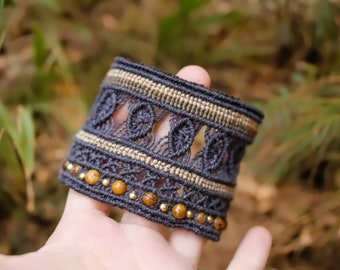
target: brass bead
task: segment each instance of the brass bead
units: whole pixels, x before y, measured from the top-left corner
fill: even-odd
[[[185,205],[181,204],[177,204],[172,207],[172,215],[177,219],[181,219],[185,218],[187,213],[186,212],[187,210]]]
[[[110,185],[110,180],[106,178],[101,181],[102,186],[107,187]]]
[[[80,170],[81,172],[81,166],[77,164],[72,166],[74,167],[70,170],[72,175],[75,175],[79,174]]]
[[[85,175],[87,175],[83,172],[79,174],[79,178],[82,180],[86,179],[85,178]]]
[[[192,218],[194,217],[194,212],[191,210],[187,210],[186,215],[186,217],[191,219]]]
[[[167,203],[164,203],[160,204],[160,210],[163,212],[167,212],[168,210],[168,204]]]
[[[205,223],[206,221],[206,214],[203,212],[199,212],[201,213],[198,213],[196,217],[196,221],[201,224]]]
[[[226,220],[225,220],[220,217],[216,217],[214,221],[214,228],[217,230],[222,230],[226,228],[227,227],[227,223]]]
[[[112,185],[112,192],[116,195],[122,195],[126,192],[127,188],[127,187],[126,183],[121,180],[116,180]]]
[[[66,167],[66,168],[68,171],[72,171],[73,167],[74,167],[72,163],[68,163]]]
[[[143,195],[142,200],[144,204],[145,205],[150,207],[155,205],[157,203],[158,199],[157,195],[151,192],[148,192]]]
[[[101,176],[101,174],[96,170],[88,170],[90,171],[86,172],[85,177],[85,181],[90,185],[95,185],[99,180]]]
[[[136,192],[135,191],[131,191],[133,192],[129,193],[129,198],[132,200],[136,200],[138,196]]]
[[[207,219],[208,223],[212,224],[214,222],[214,218],[211,216],[207,216]]]

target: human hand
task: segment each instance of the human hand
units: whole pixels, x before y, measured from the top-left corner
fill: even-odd
[[[181,229],[173,229],[169,239],[164,238],[162,232],[164,228],[160,225],[126,211],[123,216],[120,223],[108,217],[110,206],[94,200],[70,189],[63,215],[55,231],[44,246],[36,252],[15,256],[0,256],[0,269],[6,270],[45,269],[125,269],[174,269],[179,270],[196,269],[205,240],[188,231]],[[227,270],[258,270],[263,269],[269,253],[271,242],[271,237],[267,230],[257,226],[249,231],[238,249],[234,258],[230,264]],[[189,66],[181,70],[177,75],[182,78],[210,87],[210,78],[206,71],[196,66]],[[165,125],[158,130],[160,136],[167,131],[167,126]]]

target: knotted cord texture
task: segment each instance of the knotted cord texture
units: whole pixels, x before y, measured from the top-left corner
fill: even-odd
[[[107,74],[85,125],[75,136],[73,145],[60,173],[60,181],[74,189],[99,201],[120,207],[151,220],[173,228],[184,228],[204,237],[217,241],[223,229],[227,226],[226,215],[232,199],[240,162],[245,152],[245,147],[253,141],[263,116],[259,110],[239,100],[197,84],[189,82],[151,67],[118,56]],[[162,121],[169,121],[170,128],[167,134],[158,139],[155,132]],[[118,121],[116,115],[126,114],[126,118]]]

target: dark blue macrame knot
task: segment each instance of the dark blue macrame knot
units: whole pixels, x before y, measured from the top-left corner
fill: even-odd
[[[160,223],[172,228],[183,228],[215,241],[219,240],[222,230],[227,227],[226,217],[232,199],[240,163],[244,155],[246,146],[252,142],[263,117],[260,111],[242,101],[194,83],[186,81],[154,68],[122,58],[116,58],[105,78],[87,121],[82,128],[75,136],[73,145],[64,164],[59,177],[60,181],[79,192],[104,203],[120,207],[154,222]]]
[[[134,139],[141,138],[145,137],[152,129],[155,120],[155,116],[153,108],[150,104],[145,103],[141,103],[136,105],[131,109],[127,121],[127,131],[128,137],[134,140]]]
[[[189,150],[194,140],[195,135],[195,131],[194,126],[190,119],[183,118],[185,119],[181,119],[172,126],[168,135],[170,154],[171,157],[177,157],[181,155]]]
[[[92,122],[95,127],[99,126],[103,124],[109,120],[110,119],[112,119],[112,115],[115,110],[116,102],[116,95],[114,91],[106,91],[99,99],[97,104],[94,108],[94,115],[92,118]]]

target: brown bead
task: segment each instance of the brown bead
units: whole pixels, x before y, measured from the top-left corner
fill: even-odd
[[[99,180],[101,176],[101,174],[96,170],[89,170],[85,175],[85,179],[86,183],[88,183],[90,185],[95,185]]]
[[[151,192],[148,192],[143,195],[142,200],[144,204],[145,205],[150,207],[155,205],[157,203],[158,199],[157,195]]]
[[[70,163],[67,159],[66,161],[64,161],[63,165],[63,169],[66,170],[67,170],[67,168]]]
[[[112,185],[112,192],[116,195],[122,195],[126,192],[127,188],[127,187],[126,183],[121,180],[116,180]]]
[[[206,221],[206,214],[203,212],[199,212],[201,213],[198,213],[196,217],[196,221],[201,224],[205,223]]]
[[[81,170],[81,166],[77,164],[72,166],[74,167],[70,170],[72,175],[78,175],[79,174]]]
[[[227,222],[223,219],[220,217],[216,217],[214,221],[214,228],[217,230],[222,230],[226,228],[227,226]]]
[[[172,207],[172,215],[177,219],[182,219],[186,217],[187,213],[187,209],[185,205],[181,204],[177,204]]]
[[[168,204],[167,203],[164,203],[160,204],[160,210],[163,212],[167,212],[168,210]]]

